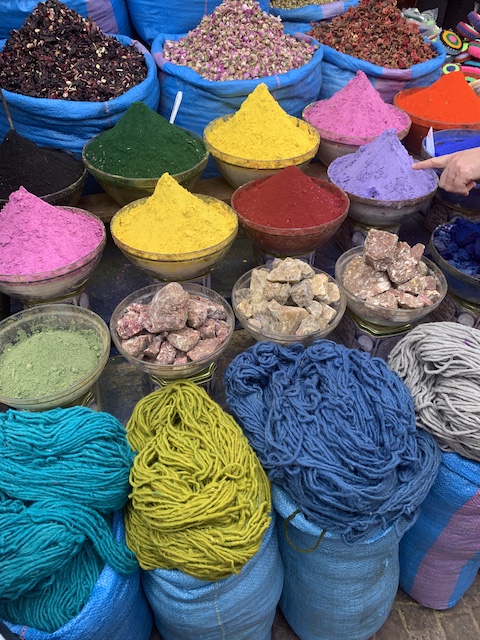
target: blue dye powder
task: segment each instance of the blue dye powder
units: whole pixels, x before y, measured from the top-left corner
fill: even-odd
[[[442,257],[453,266],[464,273],[476,278],[480,278],[480,223],[476,223],[462,218],[458,218],[452,223],[443,225],[436,230],[434,235],[433,242],[434,246]]]
[[[445,155],[459,151],[473,148],[480,147],[480,134],[475,136],[467,135],[460,135],[453,137],[450,139],[444,139],[439,141],[435,141],[435,155],[440,156]]]

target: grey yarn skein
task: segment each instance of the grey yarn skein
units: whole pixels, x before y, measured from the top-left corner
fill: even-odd
[[[432,434],[443,451],[452,451],[469,459],[480,462],[480,330],[456,323],[448,322],[437,322],[418,325],[396,344],[388,356],[388,367],[398,374],[403,380],[413,396],[416,416],[417,426]]]

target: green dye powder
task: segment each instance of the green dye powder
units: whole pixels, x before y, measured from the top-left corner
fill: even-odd
[[[20,335],[18,342],[8,344],[0,356],[0,395],[10,398],[37,399],[65,390],[74,385],[87,376],[96,366],[102,353],[102,344],[94,331],[86,330],[43,330],[30,335]]]
[[[142,102],[134,102],[114,127],[104,132],[88,145],[84,156],[94,167],[107,173],[129,178],[158,178],[166,172],[173,175],[189,170],[205,156],[206,150],[204,143],[177,126],[169,122]]]

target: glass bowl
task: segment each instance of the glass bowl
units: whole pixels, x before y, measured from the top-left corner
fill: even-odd
[[[345,295],[347,307],[358,317],[373,324],[388,327],[398,327],[415,323],[423,319],[440,305],[447,292],[447,282],[442,272],[435,263],[422,256],[422,261],[437,278],[439,283],[438,291],[440,295],[436,301],[430,306],[417,309],[386,309],[371,304],[350,292],[343,284],[343,275],[346,267],[351,259],[364,253],[364,246],[359,246],[348,250],[337,259],[335,266],[335,277],[339,287]]]
[[[139,199],[152,195],[154,191],[158,181],[161,176],[154,178],[129,178],[108,173],[97,168],[88,160],[86,154],[91,143],[105,132],[102,132],[94,137],[85,144],[82,153],[83,162],[90,173],[104,190],[116,202],[122,206]],[[187,129],[183,129],[203,145],[205,149],[204,155],[198,163],[189,169],[177,174],[171,174],[185,189],[192,190],[197,183],[201,175],[207,164],[209,155],[202,137]]]
[[[446,260],[442,257],[435,245],[435,240],[440,230],[449,231],[454,223],[447,223],[437,227],[432,234],[430,239],[429,248],[432,260],[440,269],[445,276],[448,284],[448,290],[459,298],[480,306],[480,279],[470,275],[462,271]]]
[[[129,207],[143,203],[147,199],[141,199],[120,209],[113,217],[110,223],[111,234],[114,242],[126,257],[138,268],[149,275],[160,280],[181,281],[192,279],[205,275],[227,254],[236,237],[238,229],[238,220],[235,212],[229,205],[215,198],[198,194],[197,197],[208,203],[219,203],[222,207],[226,216],[231,216],[235,223],[234,229],[231,234],[215,245],[197,251],[184,253],[158,254],[139,250],[126,244],[119,240],[116,234],[116,227],[122,215],[129,211]]]
[[[332,161],[339,157],[354,153],[363,145],[367,144],[373,141],[376,137],[354,137],[346,135],[340,135],[317,127],[309,121],[308,114],[308,110],[317,103],[311,103],[304,108],[302,115],[303,119],[311,124],[318,132],[320,136],[320,144],[316,156],[324,165],[328,167]],[[397,136],[401,141],[405,138],[409,131],[411,126],[411,122],[407,113],[392,105],[387,105],[388,108],[404,116],[404,125],[402,129],[397,131]]]
[[[293,158],[287,158],[275,160],[256,160],[237,157],[221,151],[210,144],[208,137],[219,121],[225,121],[231,118],[235,113],[212,120],[204,129],[204,138],[206,145],[220,172],[227,182],[235,189],[252,180],[273,175],[288,166],[294,165],[302,169],[306,168],[317,152],[320,142],[320,137],[316,129],[306,122],[298,118],[294,118],[298,127],[308,132],[315,138],[315,143],[309,151]]]
[[[64,206],[59,207],[94,219],[102,230],[102,238],[99,244],[89,253],[77,261],[50,271],[33,274],[8,275],[0,273],[0,292],[21,300],[35,302],[63,297],[75,291],[86,282],[100,261],[106,242],[106,233],[104,225],[98,217],[86,211],[77,208]]]
[[[277,228],[261,224],[248,219],[239,208],[239,196],[247,190],[254,188],[266,180],[267,178],[259,178],[236,189],[232,196],[231,203],[245,232],[251,239],[253,243],[267,253],[282,256],[292,256],[305,254],[313,251],[332,237],[336,232],[347,215],[349,210],[349,197],[343,190],[332,183],[318,178],[311,178],[317,185],[331,192],[338,199],[338,216],[332,220],[312,227],[288,228]]]
[[[426,136],[431,126],[434,132],[442,130],[453,129],[469,129],[480,130],[480,122],[464,124],[458,123],[439,122],[426,119],[409,112],[399,104],[403,98],[425,89],[427,87],[415,87],[413,88],[404,89],[394,95],[393,102],[394,105],[407,113],[412,123],[408,134],[404,139],[404,145],[409,151],[418,157],[421,156],[421,151],[422,141]]]
[[[350,218],[365,225],[374,227],[378,226],[383,227],[399,224],[420,210],[433,197],[437,190],[437,186],[431,192],[417,198],[401,200],[393,200],[389,201],[372,198],[364,198],[346,191],[346,193],[350,201],[350,207],[348,213]],[[438,177],[434,169],[429,170],[434,176],[438,185]],[[327,170],[327,174],[330,180],[330,167]]]
[[[41,411],[66,406],[73,403],[87,393],[90,388],[96,383],[103,371],[108,360],[110,349],[110,335],[107,326],[100,316],[87,309],[68,304],[43,304],[19,312],[12,315],[0,322],[0,354],[10,345],[43,330],[65,330],[83,332],[94,332],[102,347],[102,351],[94,368],[87,375],[72,386],[60,390],[53,394],[37,398],[13,398],[4,396],[0,388],[0,402],[10,407],[23,410],[34,411]]]
[[[130,294],[119,303],[112,314],[110,322],[110,330],[113,341],[121,355],[138,370],[151,376],[169,380],[192,377],[207,368],[218,359],[230,342],[235,326],[235,318],[232,308],[225,299],[213,290],[194,283],[182,283],[183,288],[188,294],[201,296],[212,302],[222,305],[226,311],[228,320],[230,324],[230,331],[225,341],[213,352],[204,358],[199,360],[180,365],[168,365],[152,362],[130,355],[122,346],[122,342],[117,332],[116,328],[118,321],[123,315],[127,307],[134,303],[143,304],[148,304],[159,290],[168,283],[159,283],[157,284],[149,285]]]
[[[239,290],[249,288],[253,269],[240,276],[232,288],[232,305],[236,317],[244,329],[257,341],[268,341],[277,343],[283,345],[289,345],[295,343],[300,343],[306,346],[311,345],[315,340],[324,338],[332,332],[340,322],[345,312],[346,306],[346,298],[340,287],[340,300],[329,305],[336,311],[336,315],[325,328],[309,334],[299,336],[297,335],[288,335],[261,331],[251,326],[249,320],[238,308],[238,304]],[[312,267],[317,274],[326,274],[330,283],[336,283],[334,278],[317,268]],[[268,269],[268,264],[262,266]]]

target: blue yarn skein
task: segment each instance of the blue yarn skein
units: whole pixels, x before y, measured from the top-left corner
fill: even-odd
[[[307,519],[326,530],[341,535],[346,543],[358,542],[379,526],[386,528],[403,518],[412,523],[436,476],[440,462],[440,451],[432,436],[416,429],[413,400],[405,384],[382,360],[327,340],[320,340],[305,349],[300,345],[285,347],[272,343],[259,342],[235,358],[224,372],[224,383],[228,405],[247,436],[272,482],[281,486],[297,504]]]
[[[133,460],[133,454],[128,444],[124,427],[117,419],[106,413],[97,413],[82,406],[36,413],[10,410],[0,416],[0,616],[11,623],[20,624],[52,633],[78,614],[87,601],[105,563],[121,574],[127,575],[139,569],[136,558],[124,543],[116,540],[112,532],[112,513],[122,508],[128,499],[130,470]]]

